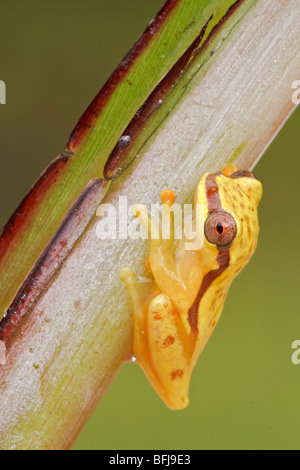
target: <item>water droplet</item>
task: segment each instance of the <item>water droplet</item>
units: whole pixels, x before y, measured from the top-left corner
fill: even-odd
[[[158,108],[162,105],[163,101],[162,99],[159,99],[156,104],[156,108]]]
[[[128,148],[132,145],[132,141],[130,136],[128,135],[124,135],[122,136],[121,136],[118,142],[118,144],[119,148],[124,149]]]
[[[140,283],[151,283],[152,281],[151,279],[143,276],[139,276],[138,279]]]
[[[133,355],[131,359],[132,362],[136,362],[136,357]]]

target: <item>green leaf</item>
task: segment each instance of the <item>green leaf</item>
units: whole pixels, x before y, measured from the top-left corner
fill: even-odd
[[[15,212],[4,229],[0,238],[0,294],[1,302],[0,319],[12,301],[20,285],[56,231],[74,202],[91,179],[102,176],[103,168],[108,157],[128,123],[153,89],[194,40],[213,12],[214,15],[210,28],[218,22],[233,0],[168,0],[153,22],[151,22],[145,32],[112,75],[79,121],[71,135],[65,151],[47,169]]]

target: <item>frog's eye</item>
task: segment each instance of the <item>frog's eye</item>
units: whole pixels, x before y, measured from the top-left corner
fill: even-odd
[[[226,246],[232,243],[235,237],[237,232],[237,228],[236,223],[233,217],[229,213],[221,211],[217,211],[209,215],[205,223],[205,236],[209,242],[218,246]]]

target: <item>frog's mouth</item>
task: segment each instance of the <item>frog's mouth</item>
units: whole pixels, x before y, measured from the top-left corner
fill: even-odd
[[[196,340],[198,333],[198,312],[201,301],[204,295],[213,282],[230,266],[230,249],[231,243],[224,246],[216,244],[218,252],[216,259],[218,265],[217,269],[210,270],[204,277],[201,284],[197,295],[188,313],[188,318],[193,338]],[[239,180],[237,183],[243,191],[257,207],[262,195],[262,186],[253,173],[245,170],[240,170],[232,173],[229,178]],[[226,213],[222,207],[217,180],[218,176],[228,177],[221,172],[215,172],[207,175],[205,182],[205,188],[208,211],[208,218],[216,213]]]

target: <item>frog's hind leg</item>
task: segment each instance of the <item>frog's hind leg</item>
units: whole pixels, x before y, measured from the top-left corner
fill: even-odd
[[[151,380],[153,384],[157,384],[156,388],[158,393],[168,406],[173,409],[180,409],[185,408],[188,404],[188,392],[190,377],[190,348],[187,334],[184,328],[174,305],[167,295],[163,294],[159,294],[150,302],[148,310],[147,327],[147,332],[149,359],[147,362],[152,364],[152,371],[148,371],[147,365],[142,365],[146,374],[150,379],[153,372],[156,374],[156,381]]]
[[[184,328],[174,305],[166,294],[159,294],[143,307],[132,270],[128,267],[123,267],[120,271],[120,277],[126,286],[133,305],[133,322],[134,332],[133,351],[137,361],[143,369],[146,375],[158,393],[168,406],[173,409],[182,409],[188,405],[188,391],[190,375],[190,347],[187,334]]]

